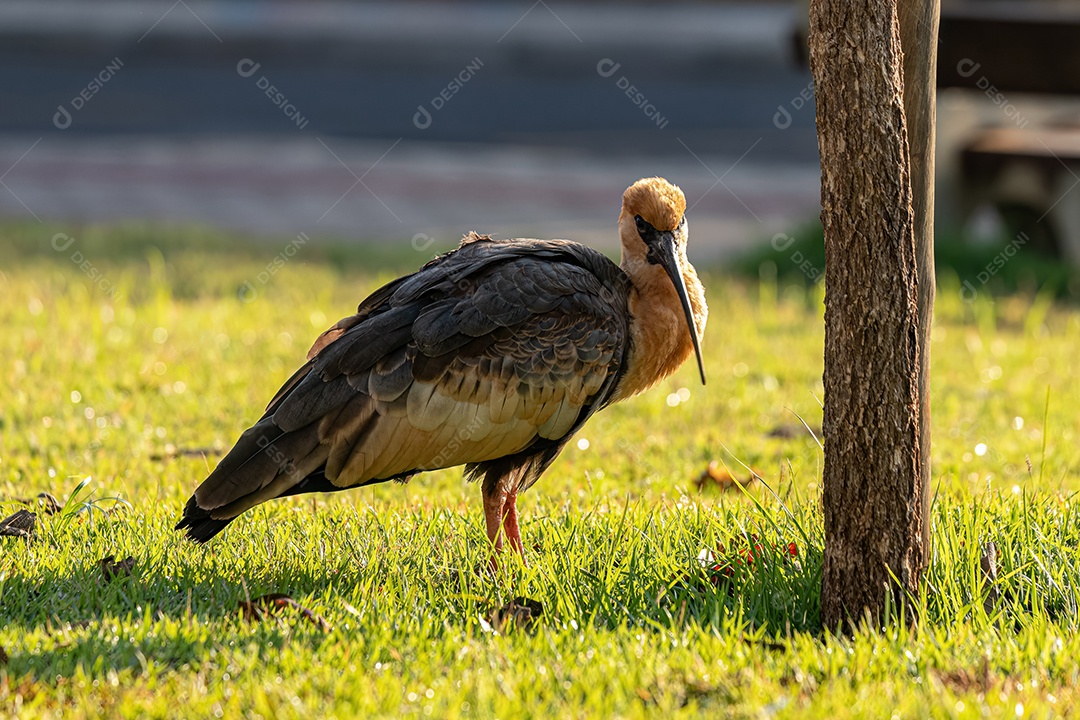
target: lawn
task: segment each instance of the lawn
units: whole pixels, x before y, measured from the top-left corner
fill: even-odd
[[[933,561],[923,586],[920,626],[897,622],[841,638],[820,627],[821,494],[821,288],[705,273],[712,317],[704,342],[709,385],[701,388],[692,362],[664,385],[595,417],[521,504],[528,566],[508,556],[495,577],[482,570],[487,557],[478,487],[465,484],[458,469],[428,474],[409,483],[271,503],[249,513],[205,547],[193,546],[172,530],[184,500],[302,359],[311,340],[380,283],[428,258],[407,245],[374,252],[284,240],[256,245],[206,231],[2,226],[0,232],[0,517],[28,506],[38,514],[34,540],[0,536],[0,710],[11,716],[172,717],[677,717],[719,713],[734,717],[1051,717],[1080,707],[1080,515],[1078,511],[1080,310],[1043,292],[965,300],[958,277],[941,277],[933,339],[934,468]],[[997,582],[985,582],[979,563],[990,541],[996,546]],[[63,509],[51,515],[37,494],[55,495]],[[131,567],[102,566],[105,557],[135,559]],[[257,600],[270,593],[287,594],[296,604]]]

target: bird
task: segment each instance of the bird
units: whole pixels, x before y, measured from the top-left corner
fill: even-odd
[[[646,392],[695,354],[702,384],[706,381],[700,343],[708,315],[704,289],[686,254],[688,232],[684,192],[661,177],[639,179],[624,191],[618,222],[622,259],[618,265],[598,251],[567,240],[497,239],[469,232],[457,248],[428,262],[419,271],[387,283],[362,301],[354,314],[341,320],[317,337],[304,363],[280,388],[259,420],[245,432],[190,497],[176,526],[195,542],[206,543],[246,510],[272,499],[313,492],[331,492],[391,481],[405,482],[421,472],[464,465],[467,479],[480,481],[487,538],[496,554],[506,545],[525,558],[516,505],[518,495],[534,484],[588,419],[604,407]]]

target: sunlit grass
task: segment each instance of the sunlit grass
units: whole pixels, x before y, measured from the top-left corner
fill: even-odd
[[[637,717],[717,712],[739,717],[1054,715],[1075,707],[1080,661],[1080,518],[1073,492],[1080,486],[1076,373],[1080,312],[1035,295],[962,300],[959,281],[942,278],[934,332],[934,561],[925,581],[923,626],[861,631],[852,639],[834,638],[819,627],[821,448],[802,424],[821,426],[821,289],[752,284],[709,272],[706,280],[713,317],[705,341],[709,386],[702,388],[691,365],[649,393],[597,415],[520,505],[529,565],[508,558],[495,578],[483,572],[487,557],[478,492],[455,470],[429,474],[409,483],[271,503],[249,513],[206,548],[186,543],[171,529],[184,500],[302,359],[311,340],[381,282],[428,259],[407,246],[373,254],[311,244],[261,281],[281,247],[230,244],[222,235],[202,234],[192,241],[154,235],[155,250],[137,230],[85,229],[65,252],[51,249],[52,232],[13,228],[0,273],[0,513],[7,515],[44,490],[64,501],[87,476],[92,479],[61,515],[38,515],[37,541],[0,538],[0,644],[10,658],[0,668],[0,704],[12,715],[240,716]],[[272,592],[284,592],[331,623],[329,633],[289,611],[257,623],[243,619],[237,603]],[[533,626],[492,629],[490,611],[517,596],[539,600],[545,611]],[[713,459],[742,479],[749,465],[765,479],[742,492],[695,484]],[[990,540],[998,546],[998,599],[987,606],[979,559]],[[133,574],[106,582],[97,561],[108,555],[136,557]],[[70,258],[79,246],[95,272]]]

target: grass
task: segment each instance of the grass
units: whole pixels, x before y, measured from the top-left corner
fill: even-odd
[[[1003,295],[1019,293],[1034,294],[1040,293],[1075,303],[1080,299],[1080,269],[1063,263],[1025,233],[1015,236],[1004,234],[976,242],[957,232],[938,232],[935,242],[935,262],[938,275],[949,282],[958,284],[969,302],[978,293]],[[814,220],[788,233],[781,233],[734,261],[730,268],[744,275],[772,280],[777,279],[786,284],[808,284],[822,279],[824,270],[824,243],[823,230],[819,221]]]
[[[498,717],[693,716],[707,712],[735,717],[960,717],[1065,715],[1080,708],[1080,531],[1076,362],[1080,312],[1038,293],[963,299],[958,278],[942,277],[934,332],[934,561],[924,583],[922,625],[866,628],[850,638],[835,637],[819,626],[821,449],[799,421],[821,426],[821,288],[749,282],[712,272],[706,278],[713,318],[705,340],[709,386],[699,386],[692,363],[652,392],[599,414],[521,503],[529,566],[508,558],[495,578],[481,571],[487,557],[477,487],[464,484],[458,470],[428,474],[411,483],[272,503],[249,513],[207,547],[192,546],[171,530],[185,498],[298,363],[315,336],[378,284],[427,258],[408,247],[378,253],[308,244],[262,282],[259,275],[288,243],[253,245],[215,234],[84,227],[65,251],[54,250],[41,227],[5,226],[0,233],[0,514],[11,514],[41,491],[67,502],[61,514],[38,513],[37,540],[0,537],[0,706],[8,716]],[[327,630],[290,607],[257,620],[245,618],[240,605],[269,593],[285,593],[329,624]],[[743,463],[759,471],[770,487],[696,487],[710,460],[744,479]],[[539,601],[543,612],[530,623],[501,622],[496,611],[517,596]],[[979,562],[989,540],[998,550],[998,600],[988,606]],[[99,560],[134,557],[134,569],[107,580]]]

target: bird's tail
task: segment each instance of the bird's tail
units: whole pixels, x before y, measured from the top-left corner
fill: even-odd
[[[297,430],[286,432],[277,427],[270,418],[265,418],[240,436],[236,444],[198,488],[186,504],[182,517],[174,528],[186,530],[187,537],[198,542],[206,542],[216,535],[241,513],[267,500],[295,492],[294,488],[324,466],[328,449],[318,441],[317,421]]]
[[[176,524],[175,529],[179,530],[184,529],[187,538],[198,543],[205,543],[222,531],[234,518],[216,519],[210,516],[210,512],[199,507],[195,497],[192,496],[185,507],[181,520]]]

